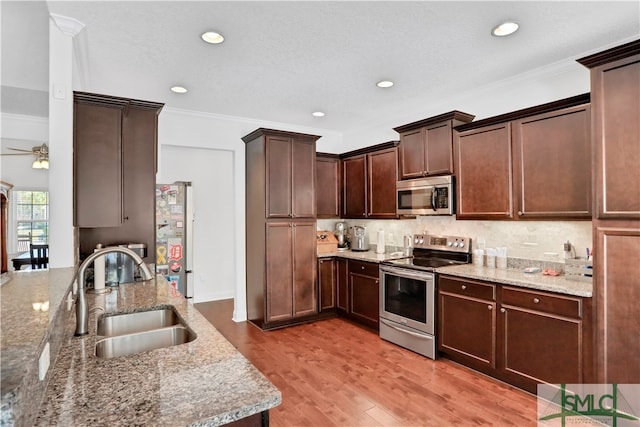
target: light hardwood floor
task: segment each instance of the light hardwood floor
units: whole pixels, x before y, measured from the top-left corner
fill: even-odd
[[[197,309],[282,392],[282,404],[270,411],[271,426],[479,426],[484,425],[507,426],[536,426],[536,397],[443,358],[433,361],[380,339],[376,333],[340,318],[335,318],[273,331],[263,332],[247,322],[236,323],[232,321],[233,300],[219,301],[195,304]]]

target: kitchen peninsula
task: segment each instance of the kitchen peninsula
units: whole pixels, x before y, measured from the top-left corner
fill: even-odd
[[[281,393],[248,361],[191,305],[159,276],[155,280],[122,285],[105,295],[87,294],[90,311],[89,322],[89,334],[84,337],[74,337],[75,317],[70,314],[64,322],[50,325],[61,327],[63,331],[48,331],[49,335],[61,335],[60,351],[56,361],[53,353],[49,382],[40,407],[25,408],[26,402],[18,401],[13,404],[29,411],[39,411],[35,419],[24,413],[14,425],[96,425],[103,424],[112,426],[137,424],[218,426],[248,417],[261,419],[262,414],[281,403]],[[172,305],[197,338],[187,344],[121,357],[102,359],[95,356],[96,320],[104,312],[132,312],[162,305]],[[18,354],[19,341],[5,342],[7,327],[14,328],[13,338],[27,332],[28,325],[6,325],[3,321],[3,413],[5,404],[5,375],[22,371],[23,366],[34,361],[17,357],[6,361],[6,354]],[[13,285],[30,286],[25,275],[2,286],[3,300],[3,319],[10,319],[5,314],[5,295],[9,295]],[[63,297],[61,305],[56,311],[65,312],[66,301]],[[31,292],[22,292],[25,298],[30,298]]]

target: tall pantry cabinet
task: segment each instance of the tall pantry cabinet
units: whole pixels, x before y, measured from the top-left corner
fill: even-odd
[[[316,142],[318,136],[260,128],[242,138],[245,143],[246,163],[246,270],[247,312],[249,321],[263,329],[269,329],[295,323],[317,314],[318,308],[316,278],[317,271],[316,248],[316,205],[315,190]]]
[[[640,383],[640,364],[637,359],[640,351],[640,246],[640,149],[640,40],[577,60],[591,70],[592,136],[594,163],[594,197],[595,203],[593,215],[594,256],[594,283],[596,378],[597,383]]]

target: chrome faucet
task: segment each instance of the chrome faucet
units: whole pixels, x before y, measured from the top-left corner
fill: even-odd
[[[94,252],[87,257],[80,266],[77,273],[78,285],[76,301],[76,325],[75,336],[80,336],[88,334],[88,311],[85,292],[85,273],[88,266],[98,257],[109,253],[118,252],[128,255],[135,261],[141,272],[143,280],[150,280],[154,278],[153,274],[148,267],[137,253],[128,248],[115,246],[116,247],[107,247]]]

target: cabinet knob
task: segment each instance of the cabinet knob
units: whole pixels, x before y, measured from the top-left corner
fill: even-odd
[[[517,213],[520,217],[521,215],[522,217],[523,213],[522,211],[518,211]]]
[[[375,282],[377,284],[379,284],[379,279],[376,279]]]
[[[506,309],[505,308],[501,308],[500,311],[501,313],[505,313],[506,311]]]
[[[538,298],[533,298],[533,302],[536,303],[536,304],[540,302],[540,299]]]
[[[466,285],[462,285],[461,288],[463,290],[465,290],[467,288]]]
[[[366,267],[362,266],[361,269],[364,270],[365,268]]]
[[[493,308],[493,306],[491,305],[486,306],[488,307],[488,310],[492,310]]]

